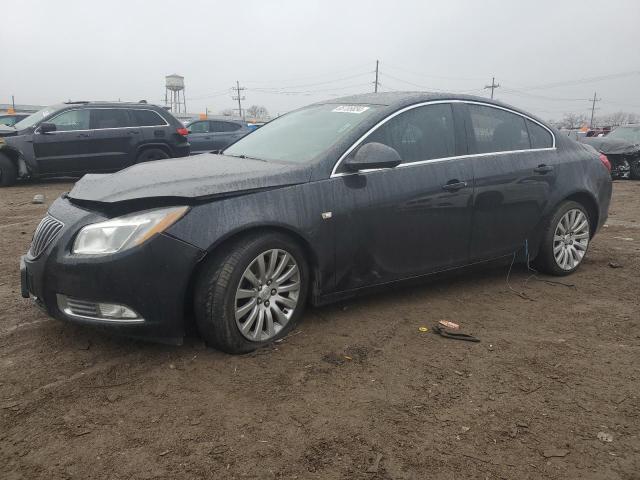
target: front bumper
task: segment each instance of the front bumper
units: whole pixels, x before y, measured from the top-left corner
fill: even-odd
[[[50,316],[62,320],[105,327],[126,335],[167,343],[180,343],[184,335],[184,318],[186,299],[190,281],[196,265],[204,254],[200,249],[166,234],[157,235],[142,245],[116,254],[100,256],[81,256],[71,254],[71,247],[76,233],[82,226],[105,219],[100,215],[75,207],[66,200],[60,198],[51,207],[50,214],[65,223],[65,227],[38,258],[24,256],[21,260],[21,291],[23,296],[34,298]],[[137,321],[100,318],[90,315],[73,315],[60,298],[90,303],[106,303],[126,306],[140,315]]]

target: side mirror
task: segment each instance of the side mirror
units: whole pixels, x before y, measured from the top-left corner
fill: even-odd
[[[401,163],[401,158],[399,153],[391,147],[377,142],[372,142],[364,145],[356,151],[355,155],[347,158],[344,164],[347,169],[351,171],[357,171],[369,169],[387,168],[391,168],[395,167]]]
[[[46,122],[42,122],[38,127],[36,131],[38,133],[42,134],[46,134],[51,132],[56,131],[57,128],[55,124]]]

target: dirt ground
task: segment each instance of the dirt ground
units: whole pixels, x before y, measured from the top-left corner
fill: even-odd
[[[545,283],[547,277],[531,278],[525,267],[516,267],[507,286],[505,267],[458,275],[326,307],[308,310],[298,328],[280,344],[247,356],[230,356],[206,348],[198,338],[188,338],[182,347],[147,344],[52,320],[20,296],[18,257],[27,250],[33,229],[57,195],[71,187],[68,183],[33,184],[0,189],[0,478],[5,479],[193,479],[197,478],[288,479],[640,479],[640,182],[616,182],[608,226],[596,237],[579,272],[556,283]],[[418,330],[442,319],[454,320],[481,339],[481,344],[452,341]],[[46,194],[46,205],[30,204],[35,193]]]

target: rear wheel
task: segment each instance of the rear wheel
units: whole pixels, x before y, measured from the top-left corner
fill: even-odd
[[[161,149],[157,148],[150,148],[142,151],[137,157],[136,162],[138,163],[159,160],[166,159],[170,158],[169,154],[165,151]]]
[[[544,232],[540,249],[536,262],[536,266],[545,273],[560,276],[567,275],[574,272],[580,265],[587,251],[590,239],[590,219],[587,210],[579,203],[572,201],[563,202],[549,222]]]
[[[212,258],[202,271],[197,282],[194,296],[196,319],[200,333],[210,345],[228,353],[247,353],[283,337],[294,328],[305,306],[309,274],[304,252],[297,243],[278,232],[245,238],[229,246]]]
[[[17,170],[15,166],[11,160],[6,156],[0,153],[0,186],[9,186],[15,184],[17,177]]]
[[[630,175],[632,179],[640,180],[640,159],[636,159],[635,161],[631,162],[630,167]]]

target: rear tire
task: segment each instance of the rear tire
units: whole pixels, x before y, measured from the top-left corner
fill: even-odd
[[[201,334],[210,346],[231,354],[238,354],[250,352],[286,336],[295,326],[305,307],[309,278],[308,268],[303,249],[288,236],[275,232],[245,237],[225,247],[211,257],[203,267],[196,282],[194,298],[194,307],[197,326]]]
[[[0,154],[0,186],[9,186],[14,185],[17,179],[17,170],[15,166],[11,160],[6,156],[4,154]]]
[[[640,159],[638,159],[630,163],[630,177],[631,179],[640,180]]]
[[[535,260],[535,265],[537,269],[545,273],[557,276],[564,276],[573,273],[581,264],[586,254],[590,242],[591,222],[588,212],[583,205],[574,201],[565,201],[558,208],[549,221],[543,233],[539,252]]]
[[[151,148],[143,150],[137,157],[136,163],[141,163],[150,161],[161,160],[170,158],[170,155],[165,151],[159,148]]]

